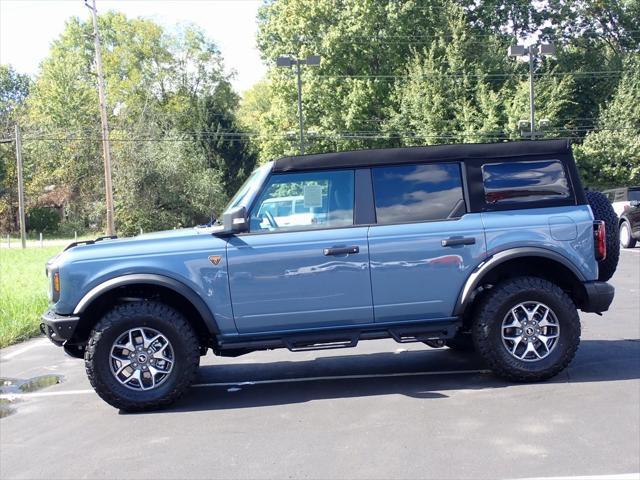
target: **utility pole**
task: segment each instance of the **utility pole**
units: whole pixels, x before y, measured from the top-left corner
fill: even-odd
[[[541,44],[532,44],[527,47],[520,45],[513,45],[508,48],[508,57],[521,57],[528,56],[529,70],[529,90],[530,112],[530,117],[529,121],[530,131],[528,135],[533,141],[538,136],[542,136],[544,132],[537,132],[535,129],[535,106],[534,83],[534,76],[535,60],[537,56],[553,56],[555,53],[555,47],[551,44],[539,43]],[[525,135],[524,131],[522,134]]]
[[[298,108],[299,130],[300,154],[303,155],[305,150],[304,131],[304,122],[302,104],[302,90],[301,65],[316,66],[320,66],[321,57],[318,55],[312,55],[304,59],[298,59],[287,56],[281,56],[277,58],[276,66],[289,68],[296,65],[297,81]]]
[[[297,77],[298,108],[299,126],[300,150],[300,154],[304,156],[304,123],[302,105],[302,90],[301,71],[301,67],[300,62],[296,61]]]
[[[115,235],[113,193],[111,171],[111,153],[109,139],[109,135],[104,78],[102,67],[101,48],[97,17],[96,0],[91,0],[92,6],[88,5],[88,0],[85,0],[85,5],[91,10],[92,14],[94,33],[95,59],[97,72],[101,122],[102,143],[103,147],[105,192],[106,202],[107,235]]]
[[[535,111],[534,78],[534,47],[532,44],[529,48],[529,89],[530,111],[530,132],[532,141],[535,137]]]
[[[24,193],[23,170],[21,136],[19,125],[16,124],[15,129],[15,137],[16,159],[17,165],[18,187],[18,193],[20,228],[21,243],[22,249],[26,249],[26,233],[25,216]]]

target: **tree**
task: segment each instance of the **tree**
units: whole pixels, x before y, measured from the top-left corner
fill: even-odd
[[[258,44],[264,60],[272,64],[278,55],[289,54],[302,58],[312,54],[321,54],[322,62],[319,68],[305,68],[303,74],[303,99],[309,152],[389,145],[389,140],[370,133],[380,133],[394,85],[395,76],[403,74],[406,60],[411,57],[417,43],[426,43],[439,28],[441,12],[450,3],[446,0],[425,2],[414,0],[399,2],[392,0],[319,0],[311,3],[297,0],[268,1],[259,11]],[[270,109],[260,115],[258,129],[260,133],[259,149],[261,160],[285,154],[297,153],[297,107],[295,76],[291,69],[269,69],[268,80],[272,100]]]
[[[0,65],[0,130],[4,131],[12,127],[15,122],[17,116],[20,112],[29,93],[30,83],[30,78],[26,75],[18,73],[9,65]]]
[[[589,133],[582,144],[574,148],[577,160],[585,181],[590,187],[601,188],[636,185],[640,184],[640,102],[640,56],[634,55],[625,60],[625,73],[616,90],[611,101],[603,112],[598,123],[598,130]]]
[[[192,25],[182,26],[170,34],[150,20],[128,18],[121,14],[110,12],[98,18],[103,47],[103,59],[112,145],[113,177],[117,228],[121,233],[198,223],[209,220],[213,208],[220,209],[228,196],[253,168],[255,157],[239,134],[235,115],[239,100],[225,72],[222,58],[215,44],[198,28]],[[76,218],[84,228],[100,228],[104,220],[102,159],[91,22],[72,18],[59,38],[53,42],[49,55],[43,62],[28,103],[29,130],[36,139],[25,143],[25,162],[29,173],[27,185],[32,197],[37,197],[46,185],[65,185],[71,187],[67,219]]]
[[[14,138],[14,126],[19,120],[23,112],[25,100],[28,95],[31,81],[28,76],[18,73],[9,65],[0,65],[0,137]],[[2,143],[0,147],[0,231],[6,232],[14,229],[16,221],[16,212],[17,192],[15,143]]]

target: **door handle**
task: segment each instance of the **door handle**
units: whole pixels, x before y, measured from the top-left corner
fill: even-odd
[[[441,241],[441,245],[444,247],[449,247],[463,245],[472,245],[476,243],[476,239],[473,237],[460,237],[456,238],[452,237],[453,238],[446,239]]]
[[[326,256],[337,255],[352,254],[359,253],[359,246],[348,246],[346,247],[337,247],[325,248],[322,253]]]

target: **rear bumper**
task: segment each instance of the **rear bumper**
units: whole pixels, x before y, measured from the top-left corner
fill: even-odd
[[[602,312],[607,311],[614,298],[615,290],[613,286],[608,283],[595,281],[596,282],[587,282],[583,284],[585,289],[586,295],[585,300],[581,308],[582,311],[587,312],[601,313]]]
[[[66,341],[72,338],[73,334],[80,319],[78,316],[72,316],[60,315],[50,310],[41,316],[42,322],[40,326],[41,331],[57,346],[61,346]]]

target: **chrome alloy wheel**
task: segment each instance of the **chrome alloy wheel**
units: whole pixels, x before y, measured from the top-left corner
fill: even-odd
[[[132,328],[118,337],[111,347],[110,358],[111,372],[119,383],[130,389],[138,391],[154,389],[160,385],[170,376],[175,360],[173,347],[167,338],[155,329],[146,328]]]
[[[554,312],[548,306],[535,301],[521,303],[512,308],[505,316],[502,323],[501,332],[503,345],[512,356],[519,360],[530,362],[538,361],[548,356],[558,343],[560,328],[559,322]]]

